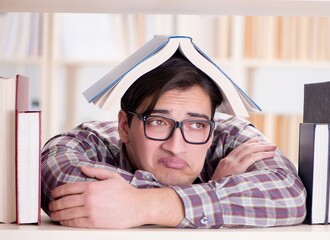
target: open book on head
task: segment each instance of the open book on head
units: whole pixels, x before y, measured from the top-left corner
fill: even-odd
[[[155,35],[153,39],[148,42],[119,65],[90,87],[83,93],[86,99],[102,108],[118,112],[120,109],[120,100],[128,88],[141,76],[159,66],[170,58],[178,51],[194,65],[210,77],[216,84],[219,88],[222,95],[223,101],[217,111],[236,116],[249,117],[248,112],[259,112],[260,108],[248,97],[246,93],[233,82],[208,56],[199,49],[190,37],[182,36],[173,36]]]

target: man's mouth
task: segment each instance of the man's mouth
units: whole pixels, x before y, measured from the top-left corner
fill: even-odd
[[[187,167],[189,166],[187,162],[185,160],[177,158],[171,157],[167,157],[159,160],[159,164],[160,163],[166,167],[169,168],[173,169],[182,170]]]

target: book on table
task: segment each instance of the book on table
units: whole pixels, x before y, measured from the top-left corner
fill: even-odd
[[[18,196],[22,195],[21,190],[17,188],[17,178],[24,183],[24,186],[30,187],[30,179],[36,177],[33,173],[26,175],[21,175],[21,170],[18,169],[18,163],[25,161],[25,156],[28,152],[17,154],[17,146],[23,136],[21,130],[17,132],[18,123],[18,119],[15,117],[21,112],[25,112],[29,110],[29,80],[27,77],[20,75],[16,75],[15,77],[9,78],[0,77],[0,173],[1,177],[0,186],[0,222],[5,223],[11,223],[15,222],[20,225],[20,220],[16,217],[25,211],[32,211],[28,208],[17,208]],[[32,198],[40,204],[40,196],[35,196],[33,192],[29,190],[29,195],[24,195],[28,203]],[[27,142],[30,140],[26,139],[24,144],[40,144],[40,139],[35,142]],[[33,158],[36,164],[40,164],[40,157]],[[39,152],[42,146],[38,145]],[[32,163],[25,167],[30,168]],[[36,213],[40,215],[40,210]],[[22,146],[21,142],[19,145]]]
[[[126,91],[138,78],[162,64],[178,51],[188,60],[212,79],[220,89],[223,98],[223,102],[217,111],[233,115],[246,117],[249,116],[248,112],[258,112],[261,110],[234,81],[218,66],[193,42],[192,38],[184,36],[172,36],[156,35],[153,39],[148,42],[102,78],[96,82],[83,93],[87,100],[97,105],[101,108],[116,111],[120,111],[120,99]]]
[[[306,204],[307,210],[306,222],[312,224],[328,224],[330,215],[329,204],[330,173],[329,152],[330,151],[329,144],[330,144],[329,137],[330,115],[329,105],[330,103],[330,82],[317,82],[317,83],[304,84],[304,96],[303,121],[300,125],[299,148],[299,153],[298,172],[306,188],[307,194]]]
[[[329,137],[330,124],[312,123],[300,123],[299,150],[298,173],[306,189],[307,193],[306,205],[307,211],[306,222],[310,224],[328,224],[330,215],[329,197],[330,191],[329,192],[330,184],[330,172],[329,153],[330,149],[329,144],[330,144]]]
[[[41,111],[22,111],[18,110],[16,113],[16,184],[16,224],[40,224],[40,195],[41,181],[40,170],[41,148]]]
[[[14,78],[0,78],[0,152],[0,169],[1,173],[0,190],[0,195],[1,199],[0,204],[0,222],[6,223],[15,222],[16,220],[16,207],[15,178],[15,140],[16,142],[15,133],[15,113],[17,109],[27,110],[29,105],[28,92],[28,78],[17,74]]]

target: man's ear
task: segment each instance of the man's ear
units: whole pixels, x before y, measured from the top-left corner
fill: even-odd
[[[124,143],[128,143],[129,140],[128,136],[129,128],[127,116],[127,113],[122,110],[121,109],[118,113],[118,132],[122,142]]]

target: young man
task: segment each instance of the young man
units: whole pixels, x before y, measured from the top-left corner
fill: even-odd
[[[121,100],[121,110],[118,115],[118,122],[90,122],[84,123],[70,132],[53,137],[45,146],[42,155],[42,206],[52,219],[66,226],[101,228],[127,228],[150,224],[172,227],[211,228],[247,226],[262,227],[300,224],[305,218],[305,190],[293,165],[276,146],[268,142],[260,132],[247,121],[235,117],[213,121],[216,109],[222,102],[220,91],[207,76],[182,57],[172,57],[170,60],[140,78],[130,87]]]

